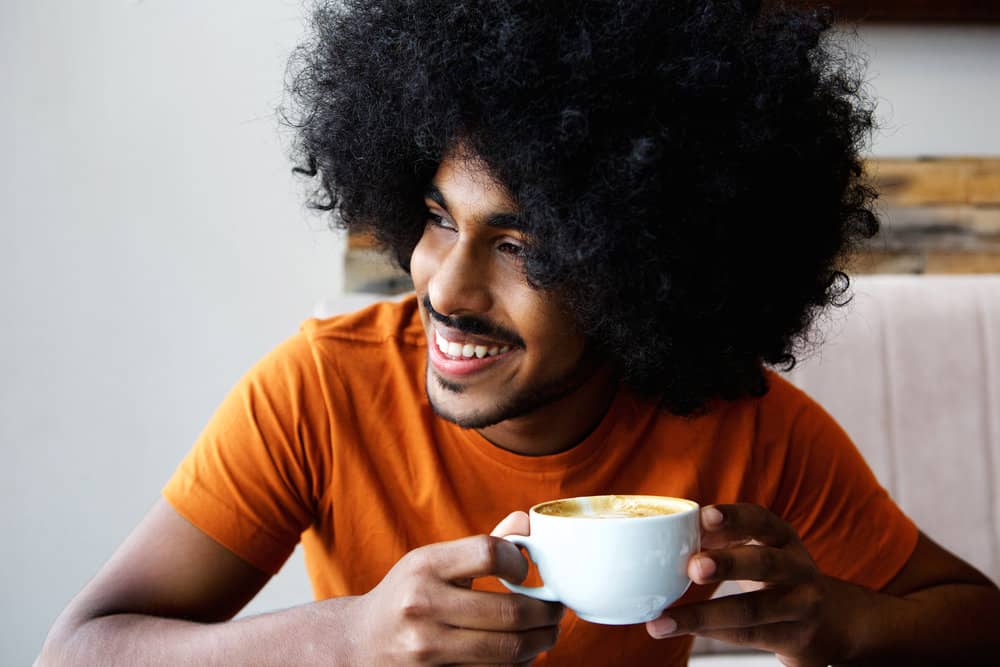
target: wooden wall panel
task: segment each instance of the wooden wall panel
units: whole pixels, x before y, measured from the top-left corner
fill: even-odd
[[[901,206],[952,204],[1000,205],[1000,159],[988,158],[954,158],[940,159],[928,158],[915,160],[899,159],[874,159],[867,163],[866,169],[885,200]]]

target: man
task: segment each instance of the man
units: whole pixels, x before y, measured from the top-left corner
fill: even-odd
[[[844,296],[847,280],[838,268],[846,249],[877,228],[857,152],[872,119],[851,64],[821,40],[828,23],[817,13],[763,12],[750,2],[418,2],[400,0],[321,7],[315,14],[315,40],[300,50],[293,84],[302,171],[318,179],[317,206],[334,210],[343,226],[372,232],[413,276],[415,296],[325,321],[311,320],[249,373],[227,398],[146,519],[58,620],[43,650],[40,664],[569,664],[684,664],[695,634],[774,651],[787,664],[926,662],[988,663],[996,657],[1000,593],[984,576],[919,533],[879,486],[841,429],[814,403],[765,367],[793,362],[795,347],[816,312]],[[523,580],[529,568],[517,549],[496,536],[531,530],[522,509],[545,499],[610,492],[685,496],[702,504],[703,551],[688,563],[695,586],[660,618],[643,626],[611,627],[585,623],[559,606],[503,592],[495,577]],[[301,534],[317,603],[227,623],[285,561]],[[752,582],[743,596],[708,600],[724,579]]]

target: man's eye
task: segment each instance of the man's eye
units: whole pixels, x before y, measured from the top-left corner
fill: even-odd
[[[427,214],[426,223],[433,226],[443,228],[443,229],[454,230],[454,228],[452,224],[440,215],[428,212]]]
[[[505,241],[498,245],[498,249],[505,254],[508,254],[517,257],[523,256],[524,252],[524,247],[516,243]]]

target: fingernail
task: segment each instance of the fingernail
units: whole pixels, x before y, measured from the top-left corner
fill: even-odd
[[[716,563],[710,558],[702,557],[696,559],[695,566],[701,579],[709,579],[716,571]]]
[[[716,527],[722,524],[724,518],[721,512],[714,507],[708,507],[703,510],[702,514],[703,522],[710,527]]]
[[[668,616],[662,616],[649,623],[649,630],[652,636],[658,638],[667,636],[674,633],[677,629],[677,624],[675,620]]]

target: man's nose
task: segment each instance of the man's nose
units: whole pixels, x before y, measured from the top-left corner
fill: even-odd
[[[428,295],[435,310],[445,315],[456,315],[488,312],[492,306],[488,261],[470,243],[458,242],[446,250],[428,284]]]

